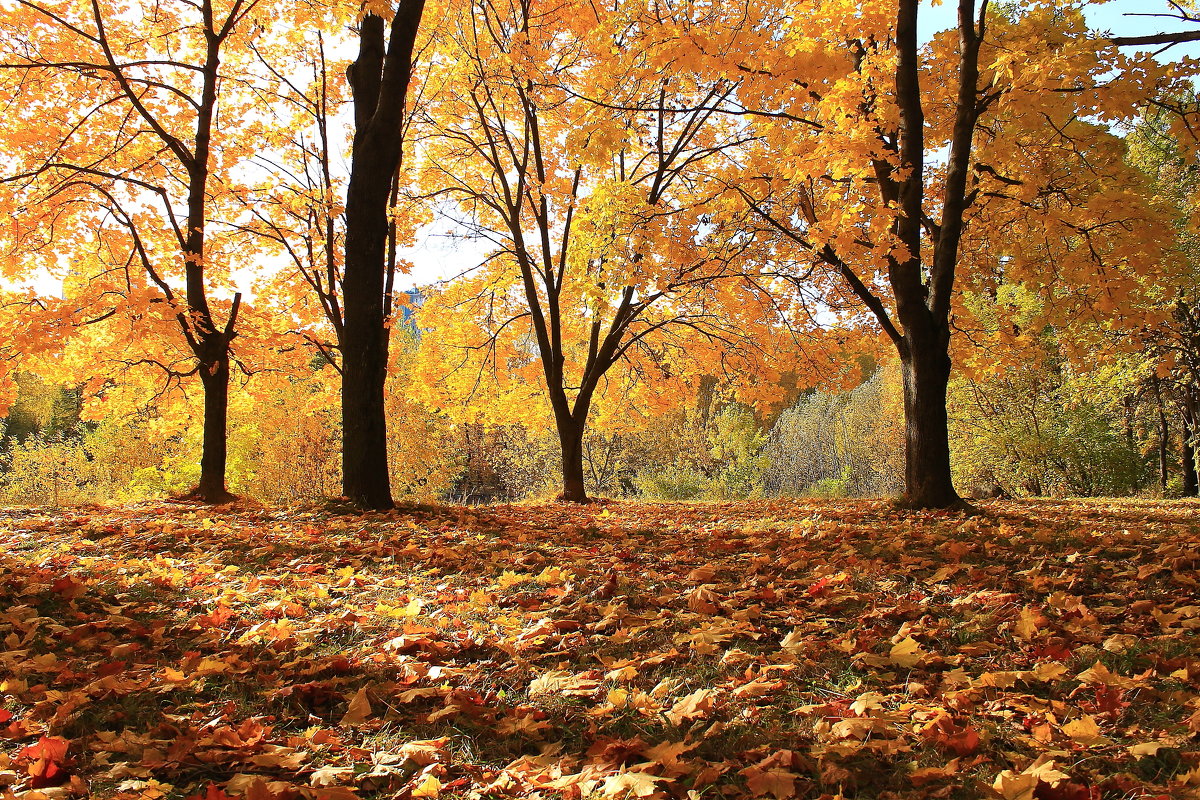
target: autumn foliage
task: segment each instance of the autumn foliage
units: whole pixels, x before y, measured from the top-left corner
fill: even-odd
[[[730,797],[1030,798],[1189,797],[1197,786],[1196,546],[1193,504],[1042,502],[988,504],[988,518],[898,513],[877,502],[449,508],[371,516],[255,511],[212,513],[152,505],[58,516],[8,511],[3,519],[1,779],[17,797],[344,799],[360,797],[688,797],[692,791]]]

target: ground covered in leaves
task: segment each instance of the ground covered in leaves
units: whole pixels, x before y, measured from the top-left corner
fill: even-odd
[[[449,507],[364,516],[251,509],[216,511],[178,506],[0,512],[0,795],[32,800],[80,797],[318,800],[511,797],[622,798],[995,798],[1035,800],[1200,796],[1200,506],[1189,502],[992,502],[981,517],[899,512],[880,502]]]

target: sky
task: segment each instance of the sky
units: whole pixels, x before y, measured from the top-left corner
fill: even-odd
[[[1127,36],[1145,35],[1158,32],[1194,29],[1196,26],[1186,26],[1175,20],[1165,18],[1145,16],[1151,14],[1169,14],[1173,12],[1166,0],[1111,0],[1087,6],[1085,13],[1092,27],[1098,30],[1106,30],[1118,35]],[[935,32],[956,26],[957,2],[953,0],[941,0],[934,6],[935,0],[924,0],[919,20],[921,39],[927,39]],[[1163,57],[1177,58],[1183,55],[1200,56],[1200,43],[1172,47]]]

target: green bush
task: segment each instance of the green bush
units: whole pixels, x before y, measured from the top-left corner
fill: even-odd
[[[646,499],[665,500],[690,500],[703,498],[708,495],[712,482],[710,478],[697,470],[681,466],[671,465],[663,468],[642,470],[633,480],[639,494]]]

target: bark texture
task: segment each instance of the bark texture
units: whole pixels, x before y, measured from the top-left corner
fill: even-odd
[[[358,506],[370,509],[385,509],[393,507],[387,461],[385,394],[389,341],[388,318],[391,310],[388,249],[390,229],[389,210],[392,185],[402,160],[405,103],[413,68],[413,50],[425,0],[402,0],[389,26],[380,16],[368,14],[360,25],[358,57],[349,70],[355,117],[355,135],[346,206],[346,231],[342,299],[343,324],[341,344],[342,356],[343,494]]]

